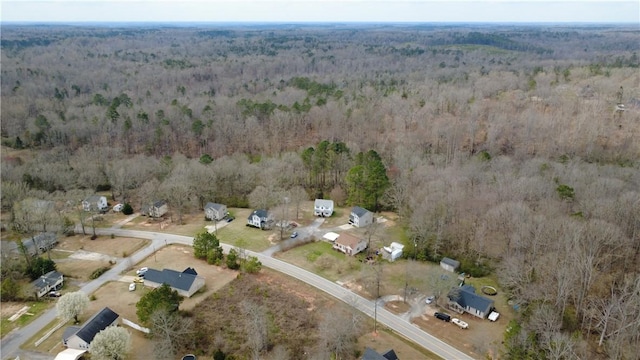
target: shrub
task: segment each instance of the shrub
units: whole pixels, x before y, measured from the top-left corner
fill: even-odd
[[[122,212],[125,215],[129,215],[133,214],[134,211],[132,207],[129,203],[125,203],[123,207]]]
[[[101,267],[97,269],[91,273],[90,278],[92,280],[96,279],[109,270],[110,268],[111,267]]]

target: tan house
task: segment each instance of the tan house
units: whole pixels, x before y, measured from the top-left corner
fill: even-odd
[[[366,240],[355,235],[347,233],[341,233],[335,241],[332,247],[348,255],[353,256],[367,248],[367,244]]]

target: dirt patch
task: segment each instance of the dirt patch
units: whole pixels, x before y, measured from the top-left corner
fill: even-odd
[[[410,304],[406,303],[402,301],[393,301],[385,303],[385,308],[395,314],[402,314],[408,312],[411,308]]]
[[[26,306],[27,306],[27,303],[19,302],[2,302],[2,306],[0,306],[0,317],[5,318],[5,317],[9,317],[13,315],[21,309]]]
[[[74,236],[61,238],[59,244],[54,250],[65,252],[66,251],[76,251],[81,250],[88,252],[98,253],[112,257],[127,257],[147,245],[150,241],[143,239],[119,237],[112,238],[109,236],[100,236],[94,240],[91,240],[91,235],[78,235]]]

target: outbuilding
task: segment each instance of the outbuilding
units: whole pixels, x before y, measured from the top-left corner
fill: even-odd
[[[460,262],[456,260],[446,257],[444,257],[440,262],[440,266],[444,269],[451,272],[455,272],[459,267],[460,266]]]

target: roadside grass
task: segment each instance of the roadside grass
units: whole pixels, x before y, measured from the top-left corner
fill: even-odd
[[[9,321],[10,315],[2,318],[0,322],[0,337],[3,337],[15,328],[19,328],[24,326],[28,324],[36,318],[43,312],[53,306],[56,303],[53,301],[49,301],[49,298],[42,301],[25,303],[25,306],[29,305],[29,310],[13,322]]]
[[[404,337],[398,334],[393,330],[383,325],[379,324],[379,329],[377,333],[369,332],[358,338],[358,348],[363,349],[367,347],[371,348],[381,353],[390,349],[393,349],[399,359],[417,359],[432,360],[441,359],[440,357],[426,349],[408,340]],[[367,317],[369,327],[373,329],[373,319]]]
[[[350,277],[360,272],[362,265],[356,257],[349,257],[342,253],[332,249],[332,244],[324,241],[318,241],[294,248],[283,253],[276,254],[277,258],[300,267],[332,281],[336,281],[346,277]]]
[[[64,349],[61,339],[66,328],[73,325],[73,320],[69,321],[55,331],[45,340],[37,346],[35,343],[62,321],[56,318],[48,324],[33,336],[23,343],[20,347],[21,349],[29,351],[36,351],[46,353],[50,355],[54,355]],[[80,324],[75,326],[81,326]]]
[[[49,254],[52,260],[60,260],[69,258],[73,253],[72,251],[64,251],[57,249],[53,249],[49,250]]]
[[[91,235],[75,235],[73,236],[60,238],[60,243],[54,250],[61,258],[68,258],[74,252],[78,250],[82,250],[90,252],[94,252],[114,257],[127,257],[148,245],[150,240],[145,239],[122,237],[112,237],[108,235],[100,236],[91,241]],[[64,257],[60,254],[65,254],[69,254]]]
[[[239,219],[236,219],[223,228],[218,230],[216,235],[221,242],[234,246],[238,246],[239,243],[245,248],[252,251],[260,252],[268,248],[273,245],[268,238],[273,233],[269,231],[265,231],[255,228],[246,226],[246,223]]]
[[[65,278],[71,278],[77,280],[84,281],[88,281],[90,276],[93,272],[99,268],[103,267],[107,267],[111,266],[108,261],[79,260],[73,260],[75,261],[61,262],[57,263],[56,266],[57,270],[65,276]]]

